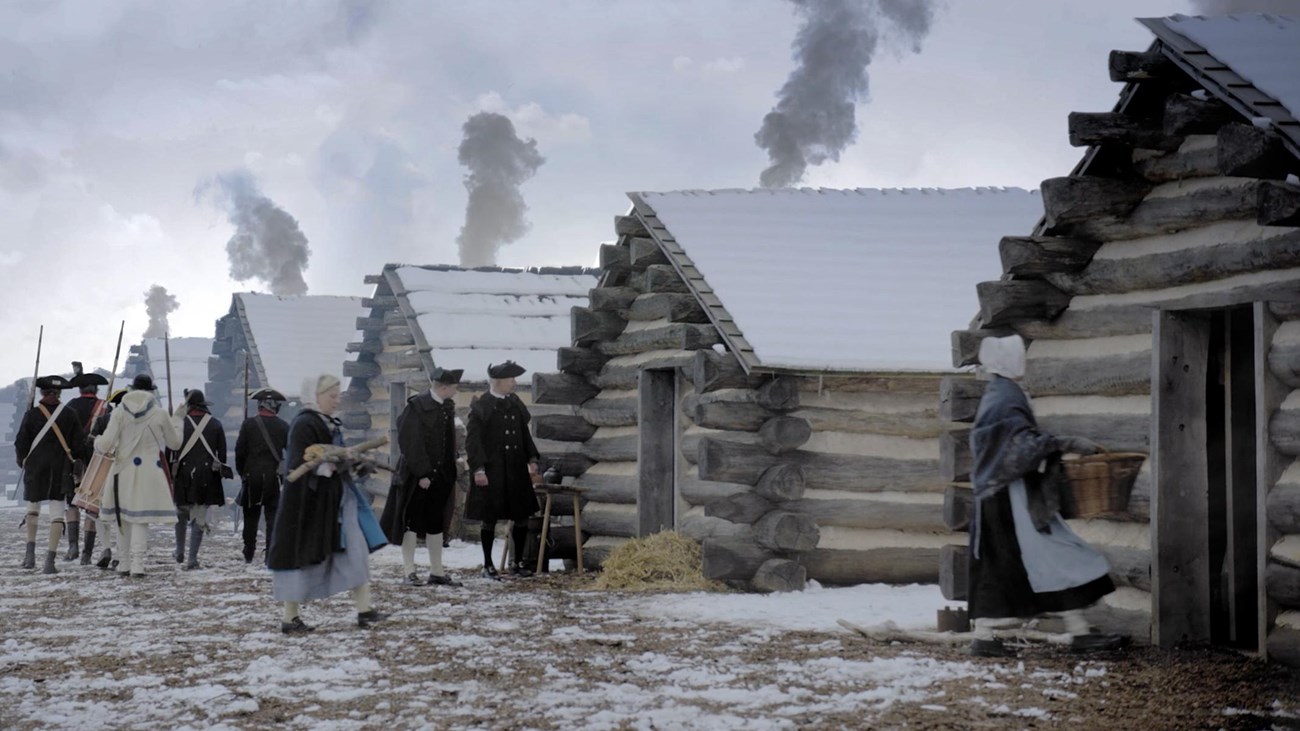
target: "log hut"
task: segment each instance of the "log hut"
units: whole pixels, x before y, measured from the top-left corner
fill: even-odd
[[[24,410],[20,410],[29,396],[28,385],[31,379],[21,379],[15,383],[0,390],[0,455],[0,496],[7,496],[9,488],[17,484],[20,472],[16,462],[16,453],[14,449],[14,439]],[[20,500],[22,493],[17,493]]]
[[[354,354],[342,367],[349,380],[340,413],[344,426],[368,437],[390,436],[389,456],[395,464],[396,418],[409,397],[429,388],[429,373],[435,366],[465,370],[456,404],[459,419],[463,424],[471,399],[487,389],[487,365],[512,359],[530,371],[519,383],[518,393],[536,420],[559,416],[573,418],[573,407],[534,403],[529,378],[535,373],[553,370],[556,350],[568,343],[570,309],[587,305],[588,292],[595,284],[595,270],[578,266],[517,269],[490,267],[468,269],[445,265],[415,266],[388,263],[379,274],[365,276],[365,282],[375,288],[371,296],[360,301],[347,351]],[[544,430],[537,432],[537,444],[545,459],[555,462],[569,473],[581,472],[587,462],[568,445],[554,440]],[[462,501],[468,475],[461,475]]]
[[[167,407],[169,381],[167,376],[166,353],[170,352],[171,387],[173,404],[180,404],[184,398],[183,390],[187,388],[204,388],[208,380],[208,361],[214,342],[212,338],[198,337],[172,337],[166,345],[163,338],[146,337],[138,344],[130,346],[125,363],[122,386],[128,386],[137,374],[146,373],[152,376],[160,402]],[[101,393],[101,397],[107,398],[107,394]]]
[[[631,212],[614,218],[617,242],[600,246],[600,280],[586,307],[573,308],[569,346],[558,350],[558,374],[537,374],[532,384],[535,402],[577,406],[576,416],[546,416],[534,421],[538,435],[575,444],[592,465],[571,482],[586,488],[584,554],[595,565],[627,539],[671,527],[701,542],[706,576],[766,591],[800,588],[809,577],[823,583],[936,582],[940,549],[959,538],[943,525],[940,441],[950,426],[937,409],[940,377],[951,372],[942,321],[976,306],[970,288],[995,267],[981,254],[982,234],[1000,227],[1030,231],[1041,210],[1037,194],[1017,189],[959,190],[735,190],[631,194]]]
[[[1125,85],[1111,112],[1070,114],[1069,140],[1087,151],[1070,175],[1042,182],[1043,218],[1030,237],[1008,236],[999,243],[1002,276],[977,285],[980,312],[973,326],[952,334],[953,366],[972,365],[982,336],[1018,332],[1030,342],[1024,384],[1046,431],[1091,437],[1112,449],[1149,452],[1125,515],[1109,520],[1074,521],[1074,529],[1108,555],[1120,590],[1092,610],[1095,623],[1167,646],[1186,641],[1214,643],[1300,664],[1300,389],[1300,151],[1300,88],[1293,82],[1300,63],[1300,22],[1272,15],[1142,19],[1156,38],[1146,52],[1111,52],[1110,76]],[[973,420],[981,384],[946,382],[945,412],[956,421]],[[965,597],[965,549],[954,548],[943,555],[943,587],[950,598]],[[946,493],[949,526],[965,527],[969,503],[968,485],[955,484]],[[950,445],[955,465],[969,464],[968,440],[960,432]],[[968,475],[958,468],[947,475],[959,483]]]

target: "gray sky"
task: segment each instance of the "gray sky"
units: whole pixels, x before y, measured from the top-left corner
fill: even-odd
[[[466,118],[482,110],[510,116],[521,138],[534,138],[546,162],[522,187],[532,230],[499,253],[501,265],[594,264],[599,243],[612,237],[611,217],[627,209],[624,191],[755,187],[768,158],[752,139],[792,68],[790,45],[799,24],[791,4],[782,0],[577,0],[456,2],[327,0],[304,3],[254,1],[42,2],[17,0],[0,6],[0,190],[0,382],[30,374],[39,324],[46,326],[42,371],[67,370],[72,359],[109,368],[119,319],[127,320],[127,342],[138,341],[148,322],[144,293],[156,283],[180,302],[169,318],[173,336],[211,336],[234,291],[267,291],[265,283],[230,281],[225,247],[234,230],[224,210],[194,196],[201,182],[244,167],[264,194],[297,220],[312,249],[305,279],[312,294],[370,294],[362,279],[388,261],[453,264],[467,199],[456,154]],[[1144,50],[1151,38],[1132,18],[1193,12],[1188,0],[947,0],[918,55],[894,45],[870,66],[870,99],[857,107],[858,137],[837,162],[810,169],[804,185],[825,187],[1036,186],[1041,179],[1067,174],[1081,154],[1066,143],[1066,115],[1071,111],[1108,111],[1119,90],[1105,71],[1110,49]]]

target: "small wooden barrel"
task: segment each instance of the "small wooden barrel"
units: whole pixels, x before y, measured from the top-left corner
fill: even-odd
[[[73,505],[98,515],[100,507],[102,491],[107,481],[114,462],[113,457],[96,451],[89,462],[80,484],[73,498]]]

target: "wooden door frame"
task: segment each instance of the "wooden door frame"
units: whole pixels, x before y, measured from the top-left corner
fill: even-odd
[[[638,451],[637,536],[643,537],[662,530],[675,530],[677,522],[678,415],[677,370],[673,369],[641,369],[638,379]]]

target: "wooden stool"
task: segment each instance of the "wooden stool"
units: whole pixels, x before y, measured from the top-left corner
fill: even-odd
[[[547,540],[550,527],[552,503],[553,499],[556,495],[572,497],[575,538],[576,566],[578,574],[583,572],[583,561],[582,538],[580,507],[580,497],[587,489],[575,486],[542,484],[534,486],[537,495],[545,495],[545,500],[538,558],[536,572],[540,574],[545,563]]]

